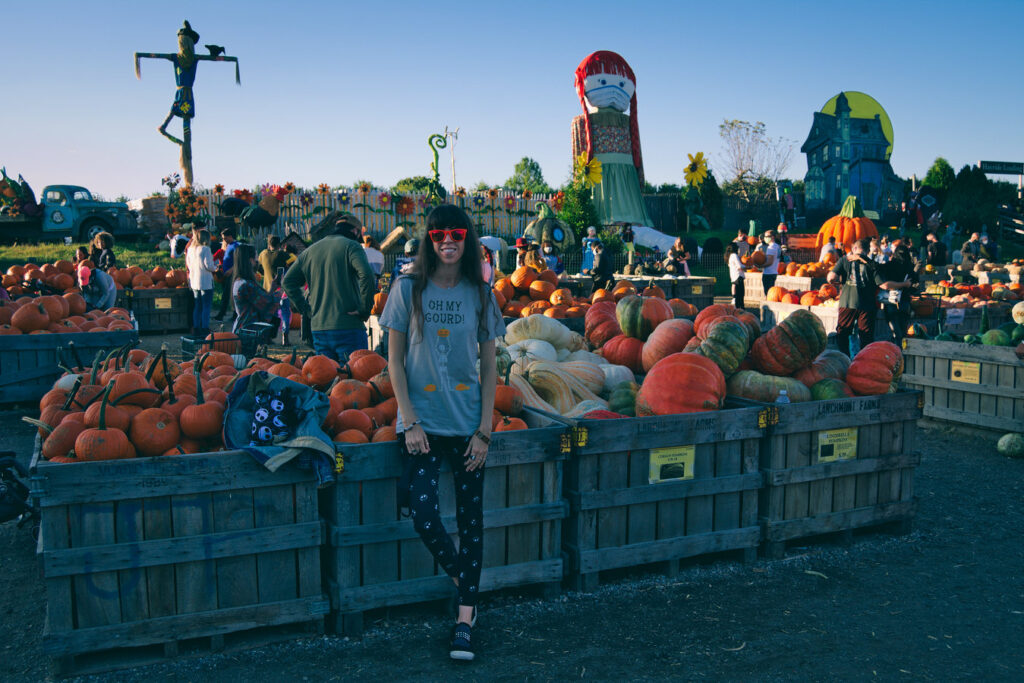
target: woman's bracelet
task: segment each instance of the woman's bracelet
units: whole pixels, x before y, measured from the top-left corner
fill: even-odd
[[[415,426],[420,425],[422,422],[421,418],[416,420],[406,425],[406,429],[410,429]]]
[[[474,435],[484,443],[489,445],[490,441],[490,437],[486,435],[481,431],[477,430]]]

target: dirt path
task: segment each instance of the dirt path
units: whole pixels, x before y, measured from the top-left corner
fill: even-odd
[[[925,432],[919,443],[923,458],[915,484],[921,507],[911,536],[861,535],[852,547],[829,545],[794,550],[786,560],[745,566],[727,562],[688,566],[675,579],[636,573],[609,583],[590,594],[570,593],[546,603],[526,593],[485,597],[476,634],[482,653],[475,665],[452,665],[445,652],[448,621],[434,606],[379,612],[361,640],[328,636],[112,674],[101,680],[172,680],[176,681],[397,679],[518,680],[663,680],[667,678],[730,680],[874,680],[1024,679],[1024,574],[1024,550],[1017,536],[1024,525],[1024,462],[999,457],[991,444],[952,433]],[[0,531],[0,680],[38,681],[47,674],[40,646],[45,599],[29,535],[7,524]],[[14,426],[14,415],[2,413],[0,448],[15,448],[27,456],[30,430]]]

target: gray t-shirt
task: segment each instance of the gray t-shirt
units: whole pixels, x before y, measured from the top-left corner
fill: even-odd
[[[423,326],[411,322],[413,280],[408,277],[401,277],[392,285],[379,325],[407,334],[405,367],[410,399],[425,432],[432,435],[447,436],[469,436],[479,427],[481,418],[481,395],[479,378],[476,366],[479,355],[479,344],[503,335],[505,327],[493,293],[488,289],[490,300],[483,331],[477,330],[481,309],[479,293],[468,283],[463,280],[450,289],[444,289],[429,281],[422,294]],[[404,432],[403,418],[399,410],[396,432]]]

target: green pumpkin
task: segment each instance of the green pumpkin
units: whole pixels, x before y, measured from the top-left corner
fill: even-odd
[[[713,361],[722,371],[727,378],[734,373],[747,355],[749,343],[749,334],[745,325],[734,319],[721,319],[715,321],[705,329],[706,336],[692,351]]]
[[[828,378],[818,382],[810,388],[812,400],[826,400],[852,397],[855,395],[851,388],[844,382],[840,380]]]
[[[636,393],[639,389],[639,385],[634,382],[621,382],[612,389],[608,400],[609,410],[622,415],[635,416]]]
[[[1024,458],[1024,434],[1014,433],[1009,433],[1001,437],[997,444],[997,448],[998,452],[1009,457],[1018,458]]]
[[[1000,325],[998,329],[1008,334],[1008,335],[1012,335],[1018,324],[1012,320]]]
[[[634,295],[628,295],[619,300],[616,306],[615,316],[624,335],[644,341],[660,323],[674,318],[674,313],[669,303],[664,299]]]
[[[1010,334],[1011,340],[1011,345],[1015,346],[1020,343],[1024,341],[1024,324],[1017,324],[1011,332]]]
[[[811,390],[798,380],[792,377],[783,377],[763,374],[753,370],[741,370],[728,379],[727,386],[728,394],[749,400],[767,403],[772,403],[776,401],[782,390],[786,391],[790,402],[804,402],[812,400]]]
[[[825,349],[826,337],[824,328],[818,317],[806,310],[799,309],[794,311],[783,321],[763,334],[754,341],[750,355],[754,366],[761,371],[772,375],[787,376],[808,365]]]
[[[963,337],[963,343],[970,345],[977,345],[981,343],[980,337],[976,335],[972,334],[968,334]]]
[[[999,329],[992,329],[981,335],[981,344],[992,346],[1010,346],[1010,335]]]

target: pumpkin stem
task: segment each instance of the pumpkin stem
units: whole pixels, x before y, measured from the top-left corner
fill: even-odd
[[[196,381],[196,405],[201,405],[204,403],[202,383],[201,380],[201,371],[202,367],[209,354],[208,352],[203,354],[195,364],[193,369]]]
[[[31,418],[25,416],[20,419],[25,422],[37,427],[38,428],[46,430],[48,434],[54,431],[55,427],[49,425],[39,420]]]
[[[70,410],[72,404],[82,384],[81,376],[78,376],[75,381],[71,391],[70,391],[66,400],[62,407],[63,412]]]
[[[289,362],[290,364],[295,365],[295,363],[297,359],[297,347],[293,346],[292,350],[292,354],[290,359]]]
[[[142,393],[146,393],[161,394],[159,390],[151,388],[140,388],[125,393],[116,398],[112,403],[112,405],[117,406],[130,396]],[[114,385],[111,382],[111,387]]]
[[[109,396],[113,388],[113,383],[110,383],[103,393],[100,411],[98,427],[99,430],[106,430],[105,415],[105,411],[108,401]]]
[[[175,398],[173,388],[173,381],[169,374],[169,369],[166,354],[166,343],[162,347],[162,351],[160,357],[163,367],[163,371],[167,387],[169,397],[169,401],[171,404],[175,403]]]
[[[157,366],[157,363],[166,356],[166,348],[163,348],[158,354],[150,363],[145,375],[146,381],[152,381],[152,376]],[[165,373],[166,378],[166,363],[164,363]]]
[[[103,352],[101,350],[97,352],[92,365],[92,369],[90,379],[90,384],[96,384],[99,368],[103,357]]]
[[[236,373],[223,388],[226,393],[230,394],[231,389],[236,381],[240,376],[240,374]]]

